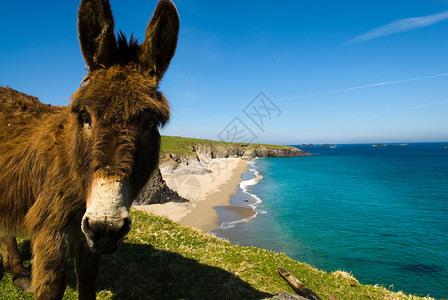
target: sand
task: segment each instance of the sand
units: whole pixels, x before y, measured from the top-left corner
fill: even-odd
[[[219,215],[213,207],[230,205],[230,199],[231,195],[236,194],[239,184],[242,180],[242,174],[248,171],[248,167],[247,160],[240,158],[220,158],[208,161],[208,166],[213,172],[209,174],[194,175],[166,174],[162,173],[163,177],[170,188],[176,191],[183,197],[189,200],[189,203],[172,203],[138,206],[135,207],[155,215],[164,216],[182,225],[196,228],[207,232],[219,226]],[[249,207],[240,207],[236,209],[240,218],[249,218],[256,213]]]

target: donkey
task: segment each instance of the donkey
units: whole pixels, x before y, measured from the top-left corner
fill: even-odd
[[[13,283],[24,289],[30,289],[37,299],[62,299],[65,289],[65,270],[70,244],[75,248],[75,268],[80,299],[95,299],[95,282],[101,255],[113,253],[131,228],[130,205],[158,165],[160,145],[159,127],[164,125],[169,119],[169,105],[167,99],[158,90],[158,86],[175,52],[179,28],[178,12],[171,0],[160,0],[146,31],[144,43],[139,44],[132,36],[128,42],[122,32],[115,36],[113,17],[108,0],[82,0],[78,12],[78,31],[82,54],[88,67],[88,74],[82,85],[74,94],[70,106],[59,107],[42,104],[35,98],[18,92],[10,88],[0,88],[0,237],[4,269],[13,274]],[[30,236],[33,262],[31,273],[23,266],[17,247],[15,236]]]

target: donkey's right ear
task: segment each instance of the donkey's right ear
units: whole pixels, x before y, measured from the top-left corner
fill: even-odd
[[[109,0],[82,0],[78,12],[78,32],[82,53],[86,63],[89,67],[89,71],[91,71],[103,67],[108,67],[112,65],[116,57],[117,48],[114,30],[114,21],[109,2]]]
[[[140,50],[140,61],[143,71],[153,77],[158,82],[162,79],[163,75],[167,69],[174,54],[176,49],[179,29],[179,16],[175,5],[169,0],[160,0],[156,8],[152,18],[147,28],[145,36],[145,40],[142,44]]]

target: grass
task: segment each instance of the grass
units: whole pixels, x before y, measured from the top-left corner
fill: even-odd
[[[286,255],[252,247],[236,246],[197,230],[181,226],[162,217],[149,216],[145,213],[133,210],[131,214],[133,219],[133,228],[126,238],[125,242],[114,255],[103,256],[97,283],[97,299],[262,299],[270,297],[280,291],[293,292],[277,273],[277,267],[282,266],[304,283],[323,299],[327,299],[331,294],[343,299],[425,299],[400,293],[394,293],[384,288],[362,285],[354,278],[344,272],[325,273],[306,264],[295,261]],[[33,299],[29,293],[22,293],[12,285],[10,276],[0,269],[0,299]],[[71,267],[68,271],[68,283],[64,299],[77,299],[73,269]],[[21,243],[21,250],[26,254],[29,243]]]

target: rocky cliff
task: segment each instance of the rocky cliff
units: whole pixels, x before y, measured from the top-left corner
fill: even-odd
[[[258,144],[235,144],[231,143],[223,144],[209,144],[199,143],[190,146],[189,151],[177,152],[166,152],[161,155],[161,162],[159,166],[164,173],[181,174],[203,174],[211,172],[207,167],[207,163],[210,159],[221,158],[244,158],[249,159],[259,157],[285,157],[306,156],[312,155],[294,147],[284,146],[270,146]]]
[[[276,146],[268,146],[256,144],[238,144],[216,145],[198,144],[200,145],[195,145],[192,151],[198,153],[196,154],[210,158],[242,157],[244,158],[267,157],[282,157],[305,156],[310,154],[303,151],[299,149],[294,147],[282,146],[274,147]]]

